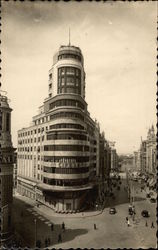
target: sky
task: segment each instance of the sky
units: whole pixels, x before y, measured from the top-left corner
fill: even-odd
[[[17,147],[17,131],[22,128],[29,126],[33,116],[37,114],[39,106],[43,104],[44,98],[48,97],[48,72],[52,65],[54,53],[59,49],[60,45],[67,45],[69,38],[69,27],[71,31],[71,44],[81,48],[84,58],[84,64],[86,75],[86,99],[91,117],[99,121],[101,130],[105,132],[105,136],[108,140],[116,142],[115,146],[119,154],[127,154],[139,149],[141,137],[146,140],[147,131],[152,124],[156,125],[156,17],[157,13],[156,2],[144,2],[140,1],[136,2],[94,2],[46,2],[37,1],[35,2],[26,1],[24,2],[2,2],[2,32],[1,36],[2,46],[2,89],[7,91],[12,109],[12,135],[13,145]]]

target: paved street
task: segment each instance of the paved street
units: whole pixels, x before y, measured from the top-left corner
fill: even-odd
[[[125,190],[126,184],[126,180],[121,180],[122,182],[120,191],[113,187],[113,191],[115,194],[116,199],[108,198],[105,207],[103,211],[86,212],[74,215],[61,215],[55,214],[51,209],[43,207],[43,205],[39,208],[35,207],[35,202],[24,197],[18,196],[14,198],[14,215],[15,227],[24,237],[26,242],[29,242],[28,247],[34,247],[35,237],[35,226],[34,219],[37,218],[37,239],[40,239],[44,248],[45,239],[49,237],[51,241],[50,247],[66,249],[69,248],[115,248],[145,248],[156,247],[156,228],[151,228],[151,222],[153,221],[156,227],[156,205],[145,198],[146,194],[140,191],[140,186],[137,181],[132,184],[135,186],[135,205],[136,211],[135,222],[128,214],[128,204],[129,206],[127,191]],[[146,219],[141,216],[141,211],[146,208],[150,213],[150,217]],[[115,206],[117,212],[114,216],[109,214],[109,207],[113,206]],[[62,233],[61,224],[64,221],[66,227],[66,231]],[[62,243],[58,243],[58,234],[61,233],[62,239]],[[126,221],[126,216],[128,216],[130,220],[130,227],[127,226]],[[53,221],[54,225],[54,232],[51,231],[50,226]],[[23,216],[21,217],[21,210],[25,210]],[[96,224],[98,230],[94,230],[94,223]],[[147,228],[145,225],[147,220]]]

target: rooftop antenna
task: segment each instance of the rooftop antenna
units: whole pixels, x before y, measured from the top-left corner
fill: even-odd
[[[69,47],[70,45],[70,27],[69,29]]]

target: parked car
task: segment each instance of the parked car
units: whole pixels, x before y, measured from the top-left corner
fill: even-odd
[[[109,214],[115,214],[116,213],[116,209],[117,208],[113,207],[109,209]]]
[[[151,198],[150,201],[152,203],[156,203],[156,198]]]
[[[141,215],[144,217],[149,217],[150,216],[148,211],[146,210],[142,210]]]

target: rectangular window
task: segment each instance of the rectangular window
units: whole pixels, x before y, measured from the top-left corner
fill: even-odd
[[[52,73],[50,73],[49,76],[49,80],[52,79]]]
[[[6,120],[6,131],[10,131],[10,115],[11,114],[7,113]]]

